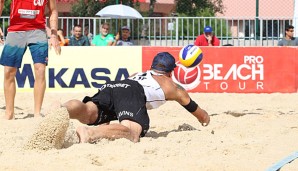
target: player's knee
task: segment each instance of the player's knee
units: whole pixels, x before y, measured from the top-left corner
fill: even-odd
[[[96,105],[92,102],[87,102],[86,105],[86,112],[87,114],[92,116],[93,115],[98,113],[98,109]]]
[[[35,64],[34,71],[35,69],[35,74],[37,74],[44,75],[45,71],[45,69],[46,69],[44,65],[42,64],[39,65]]]
[[[142,130],[142,126],[139,124],[133,121],[128,120],[125,120],[121,121],[121,124],[126,127],[129,134],[129,138],[132,142],[136,142],[135,143],[140,141],[140,137]]]
[[[75,100],[70,100],[63,104],[62,106],[67,108],[68,111],[71,112],[75,110],[76,110],[76,108],[78,105],[78,103],[82,103],[78,100],[73,99]]]
[[[4,76],[6,80],[14,80],[15,79],[16,71],[18,71],[14,68],[10,67],[11,68],[5,68],[4,72]]]

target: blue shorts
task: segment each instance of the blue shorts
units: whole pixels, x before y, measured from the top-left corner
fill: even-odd
[[[45,30],[30,30],[30,31],[8,32],[5,43],[0,60],[0,64],[4,66],[7,66],[19,68],[21,67],[23,56],[28,46],[30,50],[34,64],[37,63],[42,63],[46,65],[47,65],[48,61],[48,41]]]

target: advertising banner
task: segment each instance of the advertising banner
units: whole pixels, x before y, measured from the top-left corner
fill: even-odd
[[[177,83],[181,85],[190,92],[210,92],[217,93],[221,92],[240,93],[266,93],[281,92],[288,93],[297,91],[296,83],[297,85],[297,49],[289,47],[201,47],[203,54],[203,60],[198,66],[191,68],[186,68],[177,62],[177,66],[172,75],[173,80]],[[143,70],[149,69],[154,55],[162,51],[166,51],[172,54],[176,59],[178,61],[178,55],[181,47],[175,47],[171,48],[167,47],[157,47],[159,48],[143,47]]]
[[[98,88],[107,81],[112,80],[120,80],[126,78],[131,74],[141,71],[141,66],[142,60],[141,55],[142,47],[97,47],[93,46],[87,47],[80,47],[62,47],[62,53],[60,56],[55,54],[54,50],[50,50],[49,55],[49,63],[46,69],[46,91],[61,91],[65,92],[67,91],[71,92],[78,91],[86,91],[94,88]],[[33,91],[32,89],[34,85],[34,67],[29,49],[27,49],[22,62],[22,67],[18,69],[16,76],[16,81],[17,91]],[[3,91],[3,65],[0,68],[0,91]],[[1,46],[0,53],[3,51]]]
[[[49,59],[49,64],[46,69],[46,91],[65,91],[73,92],[74,88],[77,91],[87,91],[93,88],[98,88],[107,81],[112,80],[121,80],[136,72],[144,71],[150,68],[153,57],[159,52],[166,51],[174,55],[177,61],[177,66],[175,70],[172,74],[172,79],[190,92],[205,92],[220,93],[224,92],[233,93],[272,93],[277,92],[288,93],[297,92],[298,86],[298,48],[294,47],[201,47],[203,54],[203,60],[198,66],[191,68],[184,67],[179,63],[178,56],[179,52],[182,47],[143,47],[139,46],[131,47],[67,47],[62,47],[62,54],[59,56],[54,53],[54,50],[50,50]],[[17,91],[33,91],[34,81],[34,68],[29,50],[26,51],[21,68],[17,70],[16,81]],[[4,67],[0,65],[0,91],[3,91],[3,85]],[[1,54],[3,45],[0,49]]]

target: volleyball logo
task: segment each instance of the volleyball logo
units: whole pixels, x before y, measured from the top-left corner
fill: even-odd
[[[202,60],[203,59],[203,55],[202,51],[198,46],[191,44],[183,47],[180,51],[179,55],[179,59],[180,63],[186,67],[194,67],[198,65]]]
[[[190,68],[186,67],[180,63],[178,62],[176,63],[177,67],[174,70],[172,76],[173,81],[185,88],[187,90],[191,90],[197,87],[200,83],[201,72],[199,66]]]

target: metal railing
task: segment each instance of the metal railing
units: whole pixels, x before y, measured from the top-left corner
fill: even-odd
[[[230,44],[234,46],[276,46],[278,41],[284,36],[286,25],[293,24],[294,21],[298,22],[298,18],[294,19],[290,17],[268,18],[253,18],[243,17],[239,18],[225,17],[158,17],[146,17],[142,19],[115,19],[95,17],[59,17],[59,27],[63,29],[66,37],[70,37],[72,28],[74,25],[79,24],[90,33],[94,35],[99,34],[100,25],[104,22],[110,23],[110,33],[116,34],[121,26],[129,26],[131,29],[131,36],[136,45],[151,46],[181,46],[194,43],[197,36],[203,33],[203,28],[207,25],[211,26],[215,35],[220,39],[221,46],[222,45]],[[1,17],[0,26],[6,36],[7,33],[7,28],[9,24],[9,17]]]

